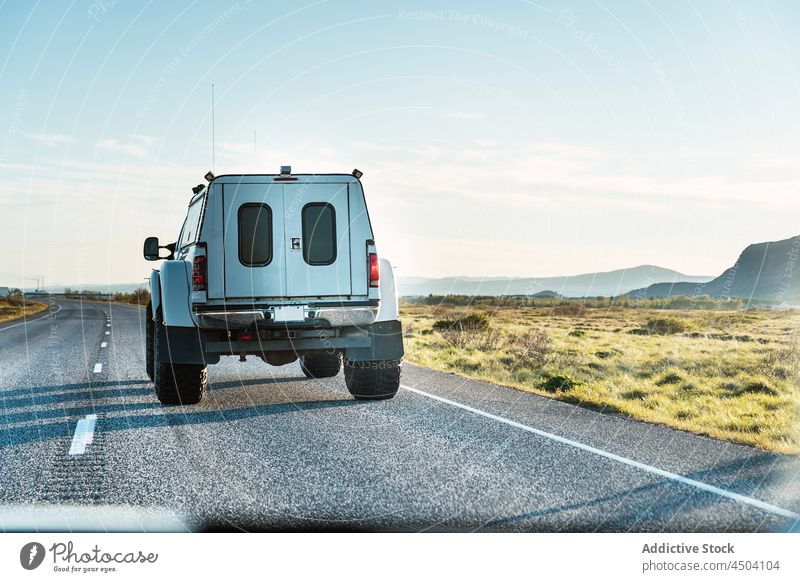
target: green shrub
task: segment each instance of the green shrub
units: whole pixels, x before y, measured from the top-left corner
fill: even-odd
[[[609,351],[605,351],[601,350],[601,351],[594,352],[596,356],[601,359],[606,359],[612,356],[613,352]]]
[[[650,335],[650,331],[648,329],[640,328],[636,328],[629,330],[627,333],[634,335]]]
[[[22,307],[26,304],[25,297],[20,293],[14,293],[16,294],[9,295],[6,299],[8,305],[15,307]]]
[[[669,335],[686,332],[689,326],[682,320],[676,317],[669,316],[669,317],[648,318],[645,328],[649,333],[659,335]]]
[[[147,305],[150,301],[150,292],[144,288],[138,288],[130,293],[125,293],[119,292],[114,294],[113,301],[121,303],[127,303],[141,305]]]
[[[581,337],[585,336],[585,331],[580,329],[574,329],[568,333],[569,336],[574,337]]]
[[[552,341],[549,335],[545,329],[538,329],[519,335],[513,335],[508,338],[508,344],[509,348],[513,349],[519,360],[519,364],[524,367],[531,368],[540,368],[552,360],[554,350]]]
[[[648,393],[642,390],[638,389],[634,389],[627,391],[620,394],[621,398],[625,400],[644,400],[648,395]]]
[[[476,348],[486,351],[494,351],[500,346],[501,338],[499,330],[490,327],[492,318],[488,313],[477,312],[458,316],[454,319],[446,319],[438,320],[432,325],[440,334],[456,348],[465,349],[472,349]]]
[[[737,395],[750,394],[765,394],[775,396],[778,394],[776,390],[772,388],[764,382],[759,380],[754,380],[744,383],[737,391]]]
[[[488,313],[482,312],[476,312],[460,316],[454,319],[446,319],[438,320],[433,324],[433,328],[438,331],[448,330],[469,331],[485,331],[491,325],[491,317]]]
[[[764,359],[761,367],[767,373],[778,379],[786,380],[800,373],[800,345],[795,338],[789,343],[767,353]]]
[[[670,385],[679,383],[684,379],[677,373],[673,372],[669,372],[663,376],[655,382],[657,386]]]
[[[567,374],[563,374],[559,373],[551,376],[541,385],[542,389],[548,392],[555,392],[566,391],[583,385],[585,383]]]
[[[556,316],[563,316],[576,317],[582,315],[584,311],[584,305],[581,303],[568,303],[554,306],[551,310],[551,315]]]

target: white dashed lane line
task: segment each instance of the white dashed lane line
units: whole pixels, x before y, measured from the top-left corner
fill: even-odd
[[[69,451],[69,455],[80,455],[85,453],[85,447],[93,442],[94,431],[97,418],[97,414],[90,414],[78,421],[75,430]]]
[[[69,451],[69,455],[80,455],[84,454],[86,446],[92,443],[93,439],[97,416],[96,414],[91,414],[78,421]],[[98,362],[94,366],[93,373],[97,374],[102,372],[103,368],[103,364]],[[104,341],[100,345],[101,348],[107,348],[108,343]],[[110,334],[110,331],[105,331],[106,336]],[[110,322],[106,325],[110,327]]]
[[[110,331],[105,331],[105,335],[110,335]]]

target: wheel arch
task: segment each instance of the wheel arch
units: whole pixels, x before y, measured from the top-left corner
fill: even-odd
[[[160,283],[159,270],[153,269],[150,276],[149,283],[151,299],[151,316],[154,320],[156,312],[157,313],[161,303],[161,288]]]
[[[188,261],[180,260],[173,260],[162,263],[158,278],[160,290],[159,305],[164,325],[174,327],[195,327],[196,325],[193,319],[190,306],[191,290],[190,282],[191,278]],[[154,303],[154,313],[157,313]]]
[[[399,319],[399,315],[398,298],[393,270],[390,262],[384,258],[380,258],[380,306],[378,315],[376,319],[377,322],[388,321],[394,321]]]

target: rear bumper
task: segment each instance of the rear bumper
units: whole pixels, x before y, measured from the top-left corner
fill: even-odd
[[[282,331],[272,330],[258,334],[258,338],[250,341],[222,340],[218,332],[193,328],[171,327],[160,326],[160,360],[177,364],[215,364],[224,355],[261,355],[268,352],[288,351],[298,354],[322,350],[329,351],[334,350],[342,352],[346,358],[356,361],[389,360],[401,360],[404,353],[401,322],[394,320],[378,322],[362,327],[347,327],[323,329],[293,329],[287,326]]]
[[[275,324],[291,326],[296,325],[305,325],[313,327],[331,327],[368,326],[375,322],[380,307],[376,305],[342,306],[320,306],[303,307],[303,320],[291,321],[276,321],[274,306],[252,309],[224,309],[196,311],[195,315],[198,327],[206,329],[227,330],[242,330],[267,324]]]
[[[289,351],[300,352],[324,349],[345,349],[359,347],[367,347],[372,343],[368,329],[352,328],[342,328],[340,329],[288,329],[280,331],[261,333],[252,340],[244,341],[239,340],[223,341],[206,341],[204,347],[206,353],[225,355],[250,354],[255,354],[272,351]]]

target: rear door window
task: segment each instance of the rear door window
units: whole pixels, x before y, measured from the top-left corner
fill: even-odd
[[[335,211],[333,205],[326,203],[310,203],[303,207],[302,215],[303,258],[310,265],[330,265],[336,260],[336,234]]]
[[[272,261],[272,210],[267,204],[251,203],[240,206],[238,213],[239,255],[240,262],[246,266],[266,266]]]

